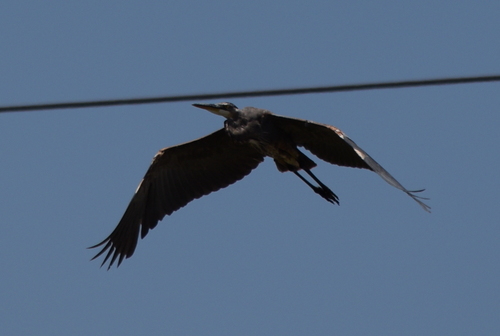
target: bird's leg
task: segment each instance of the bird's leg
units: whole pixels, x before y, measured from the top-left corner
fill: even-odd
[[[308,170],[304,169],[318,184],[320,186],[315,186],[308,181],[301,175],[296,171],[292,171],[296,175],[310,187],[311,189],[324,198],[329,202],[333,204],[339,204],[338,196],[334,193]]]
[[[339,199],[337,195],[327,186],[320,181],[309,169],[304,169],[304,171],[316,181],[323,191],[322,197],[324,193],[325,196],[326,194],[329,199],[331,198],[333,200],[332,204],[333,203],[339,204]]]

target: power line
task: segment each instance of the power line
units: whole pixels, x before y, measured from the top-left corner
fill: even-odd
[[[493,75],[489,76],[463,77],[400,81],[344,85],[303,88],[266,90],[246,91],[220,93],[184,95],[141,98],[89,101],[44,104],[23,105],[0,107],[0,112],[14,112],[43,110],[66,109],[96,107],[161,103],[187,101],[197,101],[217,99],[272,96],[332,92],[338,92],[381,89],[411,87],[458,84],[500,81],[500,75]]]

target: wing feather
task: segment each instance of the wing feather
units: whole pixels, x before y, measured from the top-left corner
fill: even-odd
[[[291,138],[297,145],[302,146],[321,159],[335,165],[368,169],[374,171],[388,183],[394,187],[406,193],[420,205],[425,211],[430,212],[430,207],[420,200],[425,199],[414,194],[424,190],[409,190],[404,187],[388,172],[379,164],[344,133],[339,129],[333,126],[322,124],[301,119],[291,118],[273,114],[268,116],[273,120],[274,124]]]
[[[108,269],[117,261],[118,267],[124,258],[129,258],[134,252],[137,244],[140,230],[142,239],[146,236],[149,230],[154,228],[161,219],[184,206],[194,199],[198,198],[225,187],[241,179],[247,175],[263,161],[263,155],[250,145],[234,143],[223,128],[203,138],[179,145],[162,149],[155,156],[152,163],[136,191],[122,218],[112,233],[104,241],[90,248],[104,246],[94,259],[107,252],[102,265],[110,260]]]
[[[333,126],[318,123],[306,120],[281,116],[273,114],[269,116],[273,120],[274,124],[287,134],[298,146],[302,146],[321,159],[330,163],[337,165],[357,168],[372,169],[354,150],[351,146],[342,139],[338,134],[344,134],[339,129]]]

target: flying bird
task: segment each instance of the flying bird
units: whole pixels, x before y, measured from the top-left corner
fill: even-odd
[[[191,201],[232,184],[246,176],[262,162],[266,156],[272,158],[280,172],[292,172],[308,185],[311,189],[329,202],[338,204],[339,200],[336,194],[316,177],[310,170],[317,165],[301,151],[297,147],[303,147],[322,160],[337,165],[372,170],[393,186],[403,191],[419,204],[425,211],[430,212],[430,207],[421,200],[426,198],[415,195],[423,190],[407,190],[380,165],[341,131],[335,127],[310,121],[277,115],[267,110],[252,107],[238,108],[233,103],[225,102],[216,104],[193,104],[193,106],[204,109],[226,118],[223,128],[202,138],[182,144],[162,149],[154,156],[152,163],[136,190],[132,199],[118,225],[106,239],[90,248],[103,246],[101,250],[92,260],[107,252],[101,267],[109,260],[108,270],[116,261],[118,267],[125,258],[131,257],[135,250],[139,237],[144,238],[164,217],[185,206]],[[308,180],[300,171],[305,172],[313,181]]]

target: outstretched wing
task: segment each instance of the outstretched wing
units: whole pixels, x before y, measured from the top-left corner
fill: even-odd
[[[368,169],[375,172],[391,185],[403,191],[416,201],[425,211],[430,212],[430,207],[420,200],[425,199],[414,194],[424,190],[409,190],[405,188],[390,174],[352,140],[339,129],[333,126],[318,123],[305,120],[280,116],[273,114],[268,116],[273,122],[273,124],[289,136],[298,146],[302,146],[321,159],[335,165]]]
[[[225,130],[221,129],[205,137],[186,143],[162,149],[155,156],[152,163],[136,191],[120,222],[114,230],[105,240],[91,248],[98,247],[104,245],[102,249],[93,259],[108,251],[102,265],[111,257],[108,270],[118,257],[118,267],[123,260],[132,256],[136,247],[140,230],[142,239],[146,236],[149,230],[154,228],[165,215],[169,215],[193,200],[225,187],[241,179],[247,175],[263,161],[263,155],[248,144],[237,144],[230,139]]]

